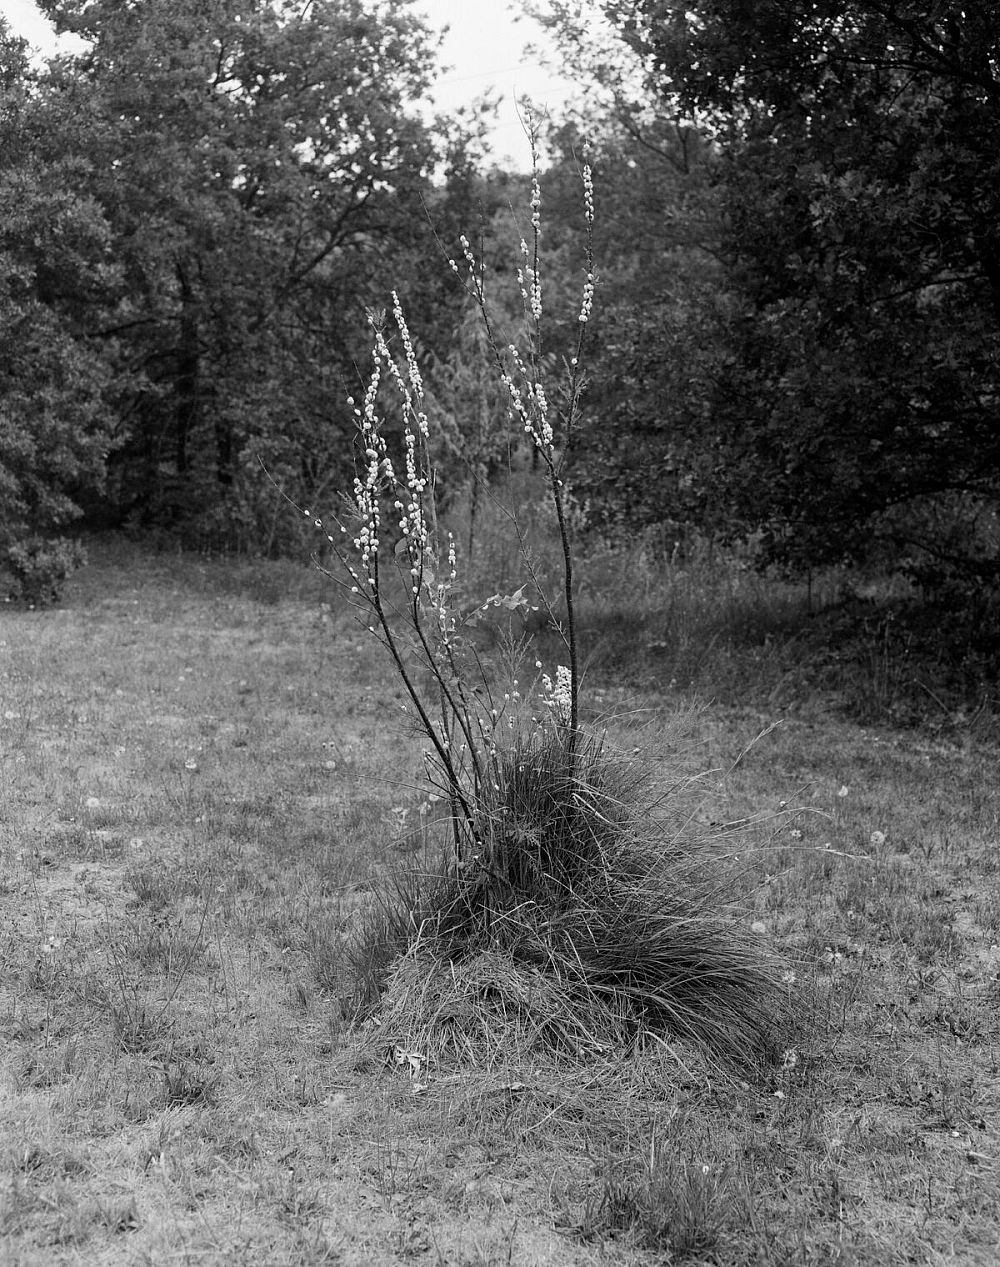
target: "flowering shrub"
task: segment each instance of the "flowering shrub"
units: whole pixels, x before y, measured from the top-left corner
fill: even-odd
[[[393,291],[391,312],[368,310],[373,340],[372,365],[363,399],[349,398],[357,429],[359,456],[347,514],[327,520],[305,512],[325,534],[346,575],[346,583],[370,630],[385,645],[408,696],[409,706],[428,742],[428,777],[451,803],[456,861],[478,852],[483,842],[482,799],[485,788],[495,794],[509,737],[526,721],[527,707],[514,666],[506,684],[498,687],[480,660],[469,631],[494,608],[524,614],[531,608],[523,585],[511,594],[494,594],[469,606],[461,583],[458,546],[452,534],[439,529],[424,384],[399,295]],[[483,272],[466,237],[461,238],[465,269],[450,261],[478,308],[499,379],[507,396],[510,419],[528,439],[542,464],[563,547],[562,605],[567,616],[560,626],[568,663],[557,667],[555,688],[547,675],[540,678],[543,704],[537,724],[555,726],[572,762],[579,735],[578,656],[573,608],[573,569],[569,517],[562,474],[562,454],[579,414],[583,383],[581,357],[594,288],[592,256],[593,194],[590,169],[583,170],[587,239],[587,266],[577,340],[559,410],[554,409],[540,371],[542,291],[538,257],[541,193],[536,173],[532,183],[531,215],[533,246],[520,242],[525,264],[518,276],[532,337],[527,349],[499,342],[486,302]],[[401,443],[392,445],[378,407],[388,387],[399,404]],[[523,549],[526,569],[547,613],[554,608],[532,571],[528,551]]]
[[[465,602],[455,537],[439,527],[424,386],[399,296],[393,291],[391,313],[369,311],[373,363],[362,400],[351,400],[357,431],[356,472],[346,514],[327,521],[307,510],[341,564],[337,579],[347,587],[369,630],[386,647],[426,742],[427,777],[450,803],[451,843],[436,871],[401,878],[369,913],[349,949],[361,1008],[380,1006],[391,1033],[426,1032],[420,1043],[434,1046],[430,1029],[448,1016],[437,1050],[468,1054],[499,1024],[517,1044],[541,1043],[579,1055],[666,1029],[742,1062],[769,1057],[788,991],[749,929],[738,933],[722,892],[721,863],[690,829],[694,816],[685,808],[665,815],[650,796],[642,763],[618,756],[581,727],[573,582],[572,513],[562,475],[564,454],[579,416],[583,384],[581,360],[595,289],[592,253],[593,198],[589,169],[584,169],[587,264],[576,337],[562,394],[548,391],[541,374],[543,301],[538,252],[541,193],[535,176],[531,199],[532,247],[521,241],[520,288],[532,339],[525,349],[498,339],[486,302],[482,267],[463,236],[463,265],[450,261],[478,308],[512,421],[530,443],[544,474],[561,544],[564,662],[550,676],[536,660],[536,677],[522,692],[516,647],[502,679],[479,658],[470,628],[497,609],[518,612],[529,607],[525,589]],[[516,517],[510,517],[529,579],[554,624],[554,610],[535,573]],[[378,408],[389,386],[399,407],[398,440],[391,439]],[[469,1030],[453,1025],[456,1015],[469,1018]]]

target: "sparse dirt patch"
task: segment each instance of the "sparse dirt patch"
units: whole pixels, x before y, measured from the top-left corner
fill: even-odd
[[[695,722],[687,760],[709,774],[710,793],[697,810],[707,826],[740,823],[756,926],[791,964],[787,988],[815,999],[815,1024],[770,1072],[756,1079],[718,1067],[695,1048],[669,1042],[623,1059],[622,1053],[480,1055],[478,1065],[437,1060],[398,1034],[346,1025],[339,1000],[352,990],[343,960],[344,939],[385,873],[421,861],[434,840],[417,742],[408,735],[379,653],[321,593],[265,602],[183,560],[135,556],[127,567],[96,550],[59,611],[5,613],[0,633],[0,1255],[7,1263],[544,1264],[996,1263],[1000,1250],[1000,801],[997,748],[959,736],[860,728],[805,706],[745,751],[776,716],[744,709],[709,707]],[[678,693],[640,695],[606,684],[599,704],[624,751],[671,735]]]

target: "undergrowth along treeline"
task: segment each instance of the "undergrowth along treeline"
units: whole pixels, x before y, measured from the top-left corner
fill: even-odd
[[[408,709],[425,741],[426,778],[448,804],[449,844],[429,871],[394,878],[362,925],[351,947],[359,1014],[378,1012],[406,1050],[481,1059],[505,1042],[522,1052],[539,1045],[580,1055],[670,1038],[687,1040],[727,1061],[760,1065],[790,1041],[793,1008],[780,961],[760,944],[734,901],[732,856],[694,823],[688,779],[659,796],[649,763],[611,751],[600,731],[582,726],[573,551],[563,460],[582,407],[587,327],[595,298],[593,184],[589,166],[581,170],[586,231],[585,276],[565,382],[556,390],[545,380],[543,293],[539,262],[541,199],[534,131],[530,129],[533,159],[530,242],[521,237],[518,277],[530,338],[527,348],[502,340],[487,304],[484,267],[463,235],[463,264],[450,260],[479,311],[495,373],[506,391],[511,427],[524,434],[544,479],[558,531],[562,565],[559,611],[532,564],[530,542],[510,515],[528,579],[513,592],[469,601],[461,577],[458,543],[438,517],[429,419],[419,366],[399,296],[393,291],[391,315],[369,311],[374,360],[362,401],[349,400],[356,417],[358,457],[349,514],[325,520],[307,509],[340,563],[336,581],[347,588],[369,632],[383,644],[404,687]],[[537,660],[529,687],[524,679],[525,644],[508,637],[503,667],[485,661],[469,633],[490,609],[529,610],[528,585],[557,632],[567,660],[550,677]],[[380,403],[387,388],[398,407],[399,443],[395,444]]]

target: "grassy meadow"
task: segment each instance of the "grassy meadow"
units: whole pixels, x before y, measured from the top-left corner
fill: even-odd
[[[761,1073],[720,1065],[687,1043],[661,1043],[637,1052],[519,1053],[503,1043],[478,1063],[436,1062],[376,1021],[351,1024],[347,938],[387,875],[425,863],[441,812],[422,783],[422,754],[385,655],[318,572],[291,564],[201,559],[105,539],[53,610],[0,609],[0,1257],[4,1264],[550,1264],[996,1264],[1000,1255],[1000,742],[994,714],[972,694],[960,699],[901,656],[890,623],[857,654],[830,650],[831,617],[804,615],[805,591],[702,556],[662,563],[595,554],[581,576],[581,628],[591,654],[584,698],[591,718],[620,750],[648,755],[665,787],[702,775],[694,813],[741,863],[747,919],[787,963],[787,991],[806,1001],[800,1030],[780,1059]],[[835,596],[818,585],[807,601],[819,610]],[[510,560],[488,559],[494,589]],[[911,702],[934,696],[915,726]]]

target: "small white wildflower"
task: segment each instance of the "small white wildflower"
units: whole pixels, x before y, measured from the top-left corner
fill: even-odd
[[[879,830],[874,830],[870,836],[870,844],[874,847],[880,847],[885,844],[886,838],[885,833]]]

